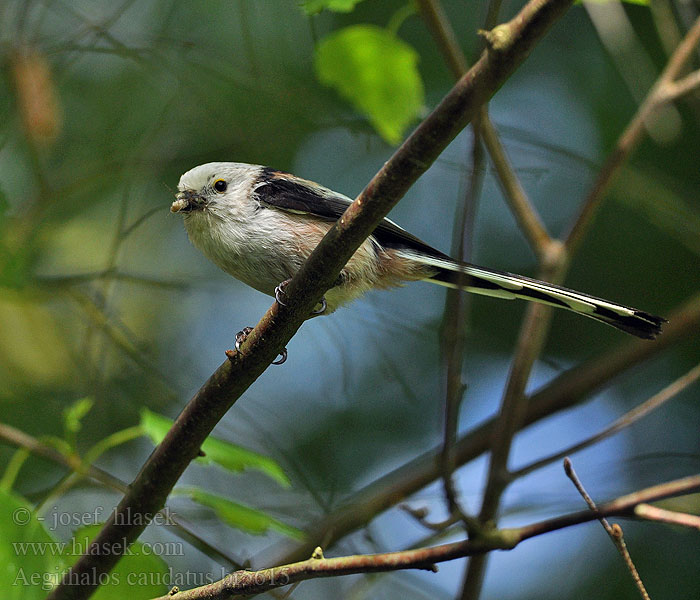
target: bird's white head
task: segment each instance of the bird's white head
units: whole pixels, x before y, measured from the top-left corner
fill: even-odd
[[[171,211],[182,213],[188,216],[207,213],[214,215],[218,213],[235,211],[237,207],[248,198],[262,168],[262,166],[231,162],[213,162],[198,166],[184,173],[180,179],[176,199],[171,206]]]

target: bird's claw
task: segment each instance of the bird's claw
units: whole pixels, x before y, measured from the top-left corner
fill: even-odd
[[[275,287],[274,294],[276,300],[279,305],[283,306],[288,305],[282,300],[282,296],[286,296],[285,289],[291,280],[292,279],[287,279],[279,284],[279,285]]]
[[[241,346],[249,334],[253,331],[253,327],[246,327],[237,333],[235,337],[235,348],[236,352],[240,351]],[[284,363],[287,359],[288,355],[286,348],[283,348],[279,354],[279,358],[272,362],[271,364],[276,365],[280,365]],[[226,353],[230,360],[233,356],[233,352],[229,350]]]
[[[314,316],[322,315],[326,310],[327,308],[327,302],[325,298],[325,296],[323,296],[320,301],[320,307],[313,309],[311,314]]]
[[[286,294],[286,288],[289,283],[292,279],[287,279],[275,287],[274,294],[275,299],[278,304],[282,306],[287,306],[286,302],[282,299]],[[311,316],[317,316],[323,314],[327,309],[327,302],[324,295],[319,302],[320,306],[318,308],[314,308],[311,313]]]
[[[253,329],[252,327],[246,327],[237,333],[235,337],[235,347],[236,351],[240,351],[240,348],[242,344]]]
[[[279,354],[279,358],[272,362],[271,364],[276,365],[280,365],[284,363],[287,359],[288,355],[287,350],[286,348],[283,348],[281,352]]]

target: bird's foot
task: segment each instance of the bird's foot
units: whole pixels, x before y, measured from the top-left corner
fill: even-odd
[[[288,356],[287,349],[283,348],[281,352],[279,354],[279,358],[278,358],[271,363],[271,364],[276,365],[280,365],[286,362]]]
[[[287,295],[285,290],[291,279],[287,279],[279,284],[274,291],[275,300],[282,306],[287,306],[287,305],[283,298]],[[327,302],[324,295],[321,299],[318,306],[312,310],[311,315],[313,317],[324,314],[327,309]]]
[[[286,302],[282,298],[287,295],[285,289],[291,280],[290,278],[286,280],[282,281],[279,285],[275,287],[274,294],[276,300],[279,305],[283,306],[287,306]]]
[[[246,327],[235,335],[235,352],[227,349],[226,354],[229,359],[232,359],[236,352],[239,352],[241,346],[249,334],[253,331],[253,327]],[[286,361],[288,356],[286,348],[285,348],[279,353],[279,358],[272,362],[273,365],[281,365]]]
[[[327,302],[325,298],[325,296],[323,296],[320,301],[316,308],[313,309],[311,313],[312,316],[317,316],[321,315],[326,312],[327,306]]]
[[[236,351],[240,351],[241,346],[247,337],[253,329],[252,327],[246,327],[237,333],[235,337],[235,347]]]

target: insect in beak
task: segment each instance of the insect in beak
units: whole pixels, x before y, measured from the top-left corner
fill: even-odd
[[[174,213],[181,212],[188,213],[194,210],[202,209],[204,206],[204,199],[198,194],[192,190],[185,190],[180,192],[176,195],[176,199],[172,204],[170,210]]]

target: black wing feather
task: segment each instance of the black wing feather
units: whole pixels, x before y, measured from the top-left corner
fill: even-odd
[[[258,182],[255,187],[255,192],[262,205],[290,211],[306,213],[328,221],[335,221],[346,211],[352,200],[327,188],[293,175],[269,168],[263,168]],[[372,235],[383,248],[414,250],[436,258],[449,259],[449,257],[403,229],[386,218],[377,226]]]

